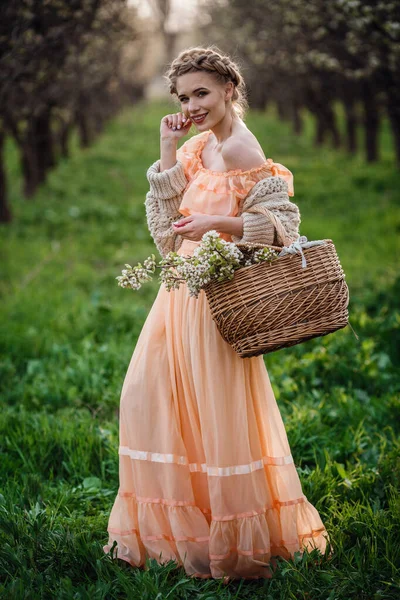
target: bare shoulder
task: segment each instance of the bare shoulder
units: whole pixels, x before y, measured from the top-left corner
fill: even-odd
[[[265,163],[266,159],[261,147],[256,138],[249,130],[231,136],[224,144],[221,153],[225,164],[228,170],[235,169],[239,169],[246,170],[258,167]]]

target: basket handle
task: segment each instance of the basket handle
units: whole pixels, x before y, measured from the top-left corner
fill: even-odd
[[[278,243],[281,242],[282,246],[289,246],[292,242],[291,238],[287,234],[285,229],[279,218],[274,215],[271,211],[264,206],[255,205],[249,208],[246,212],[253,213],[258,213],[263,214],[269,218],[277,231],[278,237]]]

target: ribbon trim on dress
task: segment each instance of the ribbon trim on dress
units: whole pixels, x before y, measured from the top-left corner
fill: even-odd
[[[153,462],[168,463],[173,463],[188,466],[191,472],[204,472],[211,476],[227,476],[250,473],[256,470],[264,468],[264,465],[269,465],[282,466],[294,463],[292,454],[280,457],[275,457],[265,456],[260,459],[247,464],[229,466],[225,467],[209,466],[204,463],[189,463],[188,457],[172,454],[135,450],[125,446],[119,446],[119,454],[128,456],[132,459],[143,460],[148,460]]]

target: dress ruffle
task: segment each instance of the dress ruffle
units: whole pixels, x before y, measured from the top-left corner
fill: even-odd
[[[203,149],[212,130],[191,137],[178,151],[177,157],[183,165],[186,177],[189,181],[181,204],[178,211],[185,216],[196,213],[228,215],[233,216],[237,215],[240,201],[244,199],[257,182],[271,176],[278,176],[284,178],[288,184],[288,192],[290,196],[294,196],[293,185],[293,175],[287,168],[269,158],[263,164],[248,170],[237,169],[220,172],[205,168],[202,162],[201,155]]]
[[[328,533],[321,525],[319,514],[305,496],[298,502],[281,506],[277,503],[251,516],[235,516],[229,519],[213,519],[208,509],[202,509],[194,505],[181,505],[168,502],[137,500],[134,493],[119,493],[115,501],[108,529],[110,536],[109,543],[102,548],[107,554],[116,540],[118,550],[117,557],[136,567],[144,567],[147,557],[154,558],[161,563],[173,560],[193,577],[210,578],[223,578],[228,572],[231,578],[250,578],[271,577],[271,558],[278,556],[288,559],[293,558],[295,552],[317,548],[324,553]]]

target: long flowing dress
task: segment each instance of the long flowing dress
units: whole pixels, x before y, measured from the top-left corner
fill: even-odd
[[[221,336],[212,318],[204,291],[196,298],[190,296],[185,283],[169,293],[162,283],[142,329],[127,370],[120,397],[119,488],[108,520],[109,541],[102,549],[107,554],[116,541],[117,557],[137,567],[145,567],[146,558],[151,557],[162,563],[175,560],[189,576],[202,578],[249,579],[271,577],[275,556],[290,558],[299,550],[317,548],[323,553],[329,537],[317,510],[304,495],[263,357],[241,358]],[[260,167],[248,170],[213,171],[203,166],[201,153],[210,131],[192,137],[177,151],[189,181],[179,211],[184,215],[199,213],[236,216],[239,202],[258,180],[279,172],[290,180],[291,172],[269,159]],[[178,254],[190,255],[199,242],[184,240]],[[230,240],[230,235],[220,233],[221,237]]]

